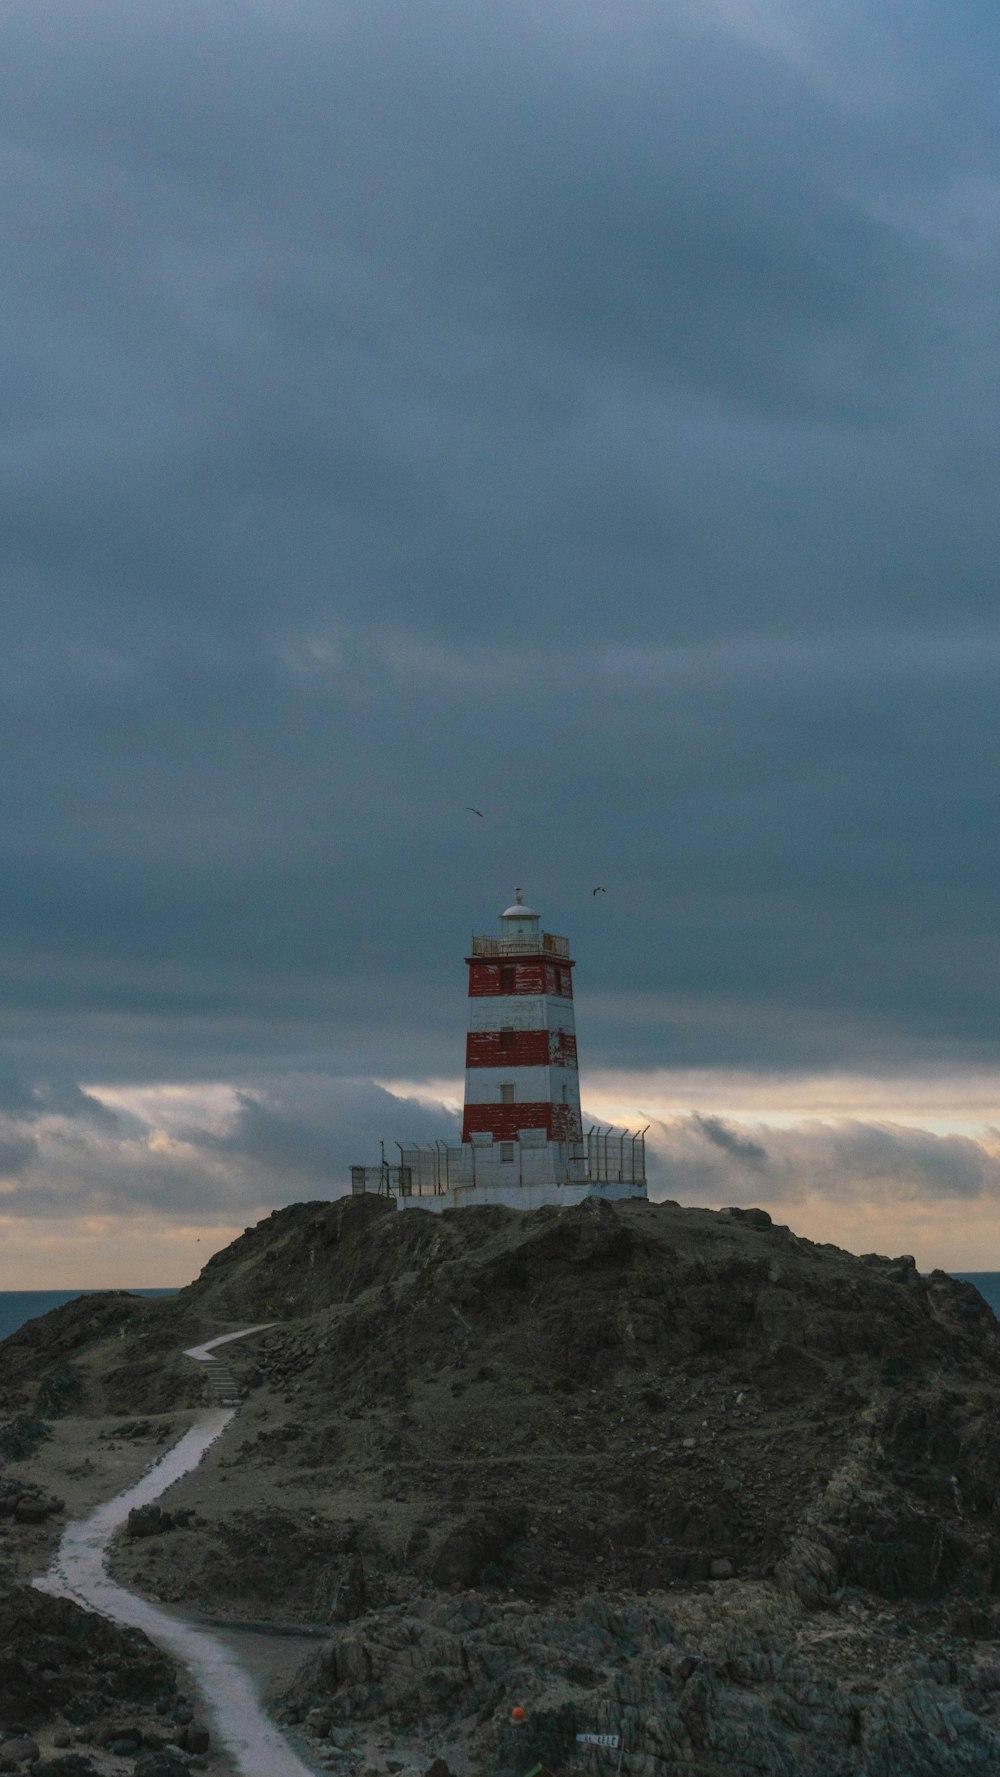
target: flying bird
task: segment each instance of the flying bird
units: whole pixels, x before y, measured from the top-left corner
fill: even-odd
[[[482,811],[469,805],[465,805],[467,810],[468,811],[473,813],[480,818],[484,818]]]
[[[607,893],[606,888],[599,886],[593,888],[592,893],[595,897],[599,893]]]

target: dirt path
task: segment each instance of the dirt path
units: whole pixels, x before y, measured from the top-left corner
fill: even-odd
[[[221,1436],[235,1416],[236,1407],[217,1407],[200,1412],[191,1428],[132,1486],[66,1528],[49,1572],[32,1583],[40,1590],[72,1599],[119,1623],[136,1627],[188,1667],[204,1698],[217,1743],[226,1748],[243,1777],[315,1777],[313,1768],[304,1764],[263,1710],[250,1675],[221,1639],[131,1593],[108,1576],[105,1563],[109,1542],[132,1508],[151,1503],[198,1464],[207,1449]],[[254,1327],[213,1340],[186,1353],[196,1361],[213,1362],[213,1347],[262,1329]]]

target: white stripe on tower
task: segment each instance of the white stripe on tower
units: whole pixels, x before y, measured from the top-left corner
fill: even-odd
[[[546,1102],[551,1098],[550,1087],[553,1071],[546,1067],[525,1067],[495,1070],[491,1068],[469,1068],[466,1074],[466,1103],[531,1103]],[[505,1101],[504,1092],[510,1095]]]
[[[528,994],[503,996],[490,994],[470,998],[469,1032],[497,1031],[506,1026],[522,1032],[557,1027],[574,1031],[574,1014],[572,1001],[559,996],[549,996]]]

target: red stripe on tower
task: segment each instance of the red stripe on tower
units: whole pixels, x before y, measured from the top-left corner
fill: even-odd
[[[577,1056],[575,1035],[563,1029],[527,1031],[502,1030],[470,1032],[467,1038],[466,1067],[505,1067],[546,1066],[549,1062],[576,1065]]]
[[[546,993],[572,998],[572,968],[576,965],[567,958],[566,962],[556,965],[542,959],[521,961],[505,965],[485,963],[470,958],[469,997],[527,995]],[[501,943],[501,939],[484,939],[480,942]]]
[[[499,936],[474,936],[468,961],[470,1013],[466,1058],[466,1085],[462,1140],[568,1144],[579,1141],[582,1134],[573,1003],[572,970],[568,939],[541,932],[539,915],[524,905],[518,890],[515,903],[501,915]]]

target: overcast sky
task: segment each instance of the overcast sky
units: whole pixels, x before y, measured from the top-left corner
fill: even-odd
[[[185,1282],[211,1248],[276,1203],[338,1192],[379,1141],[450,1134],[463,1061],[467,932],[491,928],[517,882],[575,949],[584,1107],[596,1116],[650,1122],[656,1191],[693,1202],[763,1202],[805,1233],[962,1267],[1000,1265],[1000,790],[997,447],[1000,14],[976,0],[362,0],[7,0],[0,22],[3,649],[0,653],[0,1286]]]

